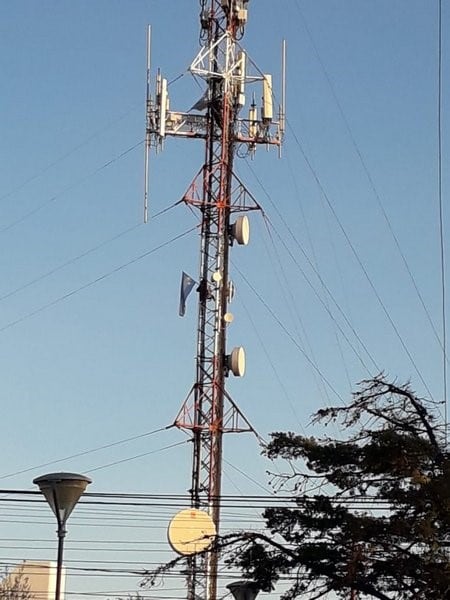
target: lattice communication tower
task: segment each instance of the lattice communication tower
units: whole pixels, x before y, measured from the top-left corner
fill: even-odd
[[[160,151],[167,136],[203,140],[205,151],[204,164],[183,197],[184,202],[200,212],[200,263],[197,288],[198,300],[196,372],[195,381],[175,420],[175,425],[191,433],[193,441],[192,474],[190,493],[192,508],[205,510],[209,513],[219,534],[222,461],[222,438],[224,433],[251,431],[250,425],[226,391],[226,379],[229,375],[242,376],[245,370],[245,353],[242,346],[226,351],[227,326],[233,318],[227,309],[234,290],[229,274],[229,252],[234,243],[246,245],[249,240],[249,221],[246,213],[261,207],[233,171],[233,163],[237,155],[253,155],[258,145],[281,147],[285,126],[285,44],[282,53],[282,78],[280,101],[275,115],[271,75],[258,72],[240,44],[248,18],[249,0],[200,0],[201,49],[189,67],[191,74],[205,82],[206,88],[200,100],[187,112],[173,111],[169,102],[168,82],[158,70],[152,91],[150,71],[150,27],[148,33],[144,222],[148,215],[148,191],[149,149]],[[206,557],[191,556],[188,560],[188,599],[217,600],[217,555],[211,551]],[[255,88],[247,114],[243,115],[246,103],[246,91],[251,86]],[[257,93],[262,94],[259,107],[254,99]]]

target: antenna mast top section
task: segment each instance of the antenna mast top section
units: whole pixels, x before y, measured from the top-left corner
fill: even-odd
[[[285,130],[285,61],[286,51],[284,41],[282,49],[281,90],[279,103],[276,107],[271,75],[259,71],[249,59],[240,44],[248,18],[249,0],[200,0],[200,39],[202,46],[189,68],[192,75],[204,80],[207,86],[202,96],[186,111],[176,111],[171,109],[168,82],[159,69],[156,74],[153,92],[150,83],[150,36],[148,36],[147,61],[147,72],[145,192],[145,216],[147,212],[148,180],[148,154],[151,147],[157,152],[162,150],[167,136],[204,139],[211,138],[208,113],[214,112],[214,105],[219,94],[226,98],[233,109],[233,126],[228,140],[239,147],[239,155],[248,154],[253,156],[258,145],[275,146],[280,150]],[[248,85],[254,87],[247,114],[242,117],[246,103],[246,93]],[[219,140],[222,133],[219,118],[212,134],[213,140]]]
[[[210,21],[225,21],[222,24],[222,33],[226,28],[242,29],[241,34],[243,34],[243,30],[248,18],[248,6],[249,0],[200,0],[201,8],[200,18],[201,26],[201,32],[204,37],[201,41],[206,41],[211,38],[207,35],[211,32]]]

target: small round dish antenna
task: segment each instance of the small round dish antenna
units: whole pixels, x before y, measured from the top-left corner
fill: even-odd
[[[232,233],[233,237],[239,245],[248,245],[250,236],[250,226],[248,217],[246,215],[237,217],[235,222],[232,226]]]
[[[194,554],[206,550],[211,544],[216,534],[216,529],[211,517],[209,514],[198,509],[184,509],[176,514],[170,522],[167,533],[169,543],[173,550],[179,554],[185,556]]]
[[[245,351],[243,347],[235,347],[232,351],[228,358],[228,365],[230,369],[234,376],[239,377],[243,377],[245,373],[246,366],[246,362]]]

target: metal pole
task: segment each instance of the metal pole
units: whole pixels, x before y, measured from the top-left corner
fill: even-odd
[[[150,134],[150,80],[151,58],[151,27],[148,25],[147,34],[147,68],[146,91],[146,136],[144,153],[145,151],[144,176],[144,223],[148,223],[148,206],[149,184],[149,159],[150,143],[151,139]]]
[[[66,519],[63,517],[64,511],[61,511],[59,505],[58,498],[55,487],[53,487],[52,492],[58,527],[57,531],[58,541],[57,564],[56,582],[55,591],[55,600],[60,600],[61,590],[61,585],[63,561],[63,556],[64,540],[66,533],[65,523]]]
[[[61,588],[61,583],[63,563],[63,555],[64,539],[66,534],[66,530],[63,524],[58,524],[58,528],[57,532],[58,536],[58,543],[57,566],[56,582],[55,593],[55,600],[60,600]]]

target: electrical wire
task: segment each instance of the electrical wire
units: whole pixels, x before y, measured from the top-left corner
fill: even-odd
[[[287,120],[288,127],[296,143],[299,148],[304,160],[308,167],[332,214],[352,253],[367,281],[381,308],[392,328],[395,334],[418,376],[428,394],[430,399],[433,400],[433,396],[425,380],[403,338],[393,320],[391,315],[383,301],[365,266],[336,211],[317,174],[304,150],[300,141],[289,121]]]
[[[71,265],[109,244],[142,227],[144,223],[138,223],[103,241],[83,252],[58,265],[50,270],[42,274],[14,289],[0,296],[0,302],[37,283],[43,280],[66,267]],[[183,201],[177,201],[152,216],[152,220],[156,219],[169,211],[179,205]]]
[[[314,363],[306,352],[292,335],[286,326],[282,322],[272,309],[263,298],[240,269],[238,268],[236,264],[233,264],[234,267],[244,281],[251,290],[284,332],[294,344],[314,370],[315,370],[329,388],[343,404],[345,404],[344,400],[337,390],[333,386],[322,372]]]
[[[92,515],[98,519],[98,507],[106,505],[113,507],[118,511],[116,517],[122,515],[125,507],[128,511],[130,506],[145,508],[146,510],[163,508],[168,511],[174,508],[189,505],[191,497],[187,494],[159,494],[113,493],[85,492],[82,497],[77,508],[77,512],[88,507],[92,507]],[[246,494],[232,495],[221,495],[220,501],[225,516],[229,510],[248,510],[256,508],[263,509],[270,507],[274,508],[293,507],[298,508],[311,499],[306,495],[250,495]],[[41,511],[47,504],[38,490],[22,490],[0,489],[0,501],[2,496],[18,496],[12,499],[7,497],[6,501],[14,506],[19,506],[31,502]],[[389,502],[383,499],[379,499],[373,496],[360,496],[339,497],[332,500],[336,505],[349,506],[356,508],[361,507],[378,508],[383,511],[389,506]],[[76,513],[73,518],[77,518]]]
[[[0,201],[4,200],[24,188],[25,186],[39,178],[49,170],[69,157],[85,146],[94,139],[114,125],[124,119],[135,110],[138,105],[135,102],[129,110],[115,118],[97,130],[78,144],[67,151],[38,171],[24,180],[9,191],[0,196]]]
[[[183,440],[183,441],[171,444],[159,449],[150,451],[129,457],[106,464],[89,469],[85,472],[90,473],[121,464],[157,453],[183,445],[184,445],[190,442],[190,440]]]
[[[304,249],[269,194],[263,183],[247,162],[247,165],[266,196],[296,245],[321,284],[322,289],[326,290],[327,294],[362,347],[371,361],[377,372],[381,371],[372,355],[358,334],[343,310]],[[276,234],[279,240],[293,261],[319,301],[322,305],[332,321],[334,322],[356,356],[370,377],[371,372],[359,353],[354,347],[338,323],[322,298],[292,253],[281,235],[269,219],[265,213],[263,213],[266,222]]]
[[[308,240],[312,255],[312,261],[317,272],[319,272],[319,262],[316,253],[315,248],[303,205],[301,201],[301,194],[293,170],[289,155],[287,157],[287,163],[291,178],[294,187],[296,199],[300,209],[301,217],[305,227]],[[345,373],[350,393],[352,392],[352,385],[347,364],[345,360],[340,338],[339,338],[335,322],[333,321],[333,330],[336,341]],[[337,253],[333,244],[331,232],[330,230],[327,237],[332,249],[332,255],[336,264],[343,292],[345,293],[345,288],[339,263],[337,257]],[[331,310],[330,307],[327,293],[323,285],[322,286],[323,298],[328,310]],[[329,230],[331,229],[327,218],[326,223]],[[347,305],[347,313],[350,312]]]
[[[299,5],[299,0],[295,0],[296,7],[300,15],[303,25],[328,85],[354,149],[357,155],[370,187],[377,202],[377,204],[393,240],[408,275],[435,337],[439,345],[443,348],[443,341],[440,337],[414,276],[389,218],[378,190],[354,135],[347,117],[337,95],[334,85],[322,59],[305,17]]]
[[[438,100],[437,113],[438,145],[438,155],[437,159],[438,167],[438,195],[439,217],[440,268],[441,280],[441,305],[442,327],[442,348],[443,370],[443,394],[444,398],[445,444],[447,447],[448,439],[448,410],[447,387],[447,338],[446,315],[446,270],[445,253],[444,230],[443,198],[442,195],[442,1],[438,0],[438,87],[437,96]]]
[[[75,256],[27,282],[0,296],[0,302],[40,282],[61,270],[73,264],[86,257],[107,245],[138,229],[142,224],[138,223],[105,240],[83,252]]]
[[[371,371],[362,357],[336,319],[323,299],[315,288],[307,275],[298,262],[295,257],[286,244],[280,233],[276,229],[266,216],[266,221],[268,225],[272,229],[290,257],[300,272],[318,300],[332,321],[336,326],[347,343],[369,376],[371,376]],[[339,312],[342,316],[356,338],[362,346],[366,353],[378,372],[380,371],[375,360],[358,334],[348,319],[343,310],[337,302],[334,296],[326,285],[320,273],[315,272],[316,275]],[[304,254],[313,270],[315,265],[309,262],[309,257]]]
[[[0,333],[5,331],[46,310],[72,297],[82,291],[106,279],[154,253],[188,235],[197,229],[197,225],[166,241],[122,264],[94,279],[65,294],[10,322],[0,328]]]
[[[141,140],[97,168],[91,172],[65,187],[60,192],[49,198],[14,221],[0,229],[0,234],[10,230],[42,210],[57,200],[62,196],[80,185],[96,175],[100,172],[123,158],[135,149],[143,144],[144,140]]]
[[[145,437],[149,437],[156,434],[169,429],[173,427],[173,425],[163,427],[126,438],[87,450],[82,451],[68,456],[43,463],[25,469],[2,475],[0,475],[0,480],[12,477],[42,468],[84,456],[107,449],[131,442]]]

